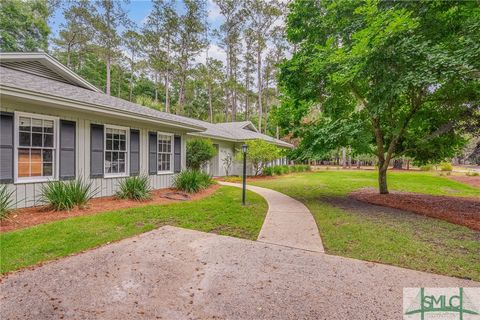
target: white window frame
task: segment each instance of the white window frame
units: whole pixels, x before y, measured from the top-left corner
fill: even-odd
[[[161,132],[157,132],[157,139],[156,143],[157,153],[157,164],[156,162],[157,169],[157,173],[158,175],[167,174],[173,174],[174,172],[174,168],[173,170],[174,164],[174,135],[173,133]],[[158,148],[159,138],[161,135],[166,136],[170,136],[171,138],[171,143],[170,162],[170,170],[159,171],[158,169],[159,161],[159,152]]]
[[[14,124],[14,182],[15,184],[40,182],[57,181],[59,174],[59,144],[59,117],[50,116],[41,114],[15,111],[14,113],[15,117]],[[18,148],[27,148],[19,145],[19,131],[20,117],[24,117],[40,119],[45,120],[52,120],[54,123],[54,129],[53,148],[54,152],[53,175],[48,177],[47,176],[29,177],[18,177]],[[33,149],[30,146],[29,149]]]
[[[130,165],[129,161],[130,147],[130,128],[128,127],[119,126],[115,125],[105,124],[104,127],[104,135],[103,162],[103,168],[104,178],[108,178],[125,177],[129,176],[129,169]],[[110,129],[114,129],[125,130],[126,132],[126,146],[125,167],[125,173],[107,173],[105,169],[106,153],[107,128]]]

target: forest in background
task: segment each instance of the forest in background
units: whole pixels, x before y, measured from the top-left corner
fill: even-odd
[[[281,1],[243,0],[212,0],[218,7],[223,22],[215,28],[208,21],[208,0],[152,0],[152,9],[140,25],[130,19],[126,7],[127,1],[99,0],[40,0],[26,1],[7,0],[1,2],[0,19],[1,38],[0,50],[4,52],[31,51],[46,51],[107,94],[160,110],[212,122],[251,120],[263,133],[277,135],[278,131],[273,111],[278,104],[279,91],[276,83],[277,65],[289,55],[291,50],[284,36],[284,22],[287,3]],[[225,61],[209,57],[209,49],[213,43],[225,52]],[[60,11],[64,20],[54,34],[50,21]]]

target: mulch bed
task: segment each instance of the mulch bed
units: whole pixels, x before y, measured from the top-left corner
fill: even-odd
[[[20,229],[31,226],[78,216],[91,215],[114,210],[130,208],[156,204],[168,204],[202,199],[214,193],[221,185],[215,184],[195,194],[186,194],[174,189],[160,189],[152,191],[152,196],[151,200],[141,201],[118,199],[114,197],[105,197],[95,198],[89,201],[88,207],[82,209],[76,208],[70,211],[54,211],[45,206],[40,206],[14,210],[10,213],[9,218],[0,222],[0,233]]]
[[[474,187],[480,188],[480,176],[456,176],[450,175],[449,178],[462,183],[470,185]]]
[[[440,196],[436,196],[412,193],[400,192],[392,192],[387,195],[380,195],[377,190],[370,188],[365,188],[352,192],[349,196],[357,200],[376,205],[384,206],[403,210],[431,217],[440,219],[476,230],[480,231],[480,199],[475,198]]]

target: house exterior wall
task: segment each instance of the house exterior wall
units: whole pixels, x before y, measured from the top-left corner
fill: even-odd
[[[170,187],[175,174],[171,173],[162,173],[153,175],[148,173],[148,132],[153,131],[170,133],[181,136],[181,165],[182,171],[185,167],[185,158],[186,132],[182,131],[174,130],[165,126],[155,126],[154,124],[128,120],[120,117],[101,116],[97,114],[93,115],[87,112],[84,112],[40,105],[33,103],[28,103],[2,97],[0,101],[0,112],[23,112],[41,115],[52,116],[58,117],[62,120],[74,121],[76,124],[75,146],[76,144],[75,156],[76,178],[81,178],[87,182],[92,182],[92,191],[95,191],[94,197],[113,196],[117,190],[119,182],[126,177],[116,177],[90,178],[90,124],[97,124],[123,126],[132,129],[137,129],[140,133],[140,175],[147,175],[150,181],[150,185],[152,189],[166,188]],[[14,200],[17,208],[27,207],[40,204],[41,191],[42,185],[46,182],[11,183],[7,184],[7,188],[14,191]],[[60,164],[57,161],[56,166]]]

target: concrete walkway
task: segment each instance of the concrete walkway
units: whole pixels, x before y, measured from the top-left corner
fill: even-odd
[[[255,186],[247,185],[247,189],[256,193],[265,198],[269,206],[268,211],[257,241],[317,252],[324,252],[324,250],[316,222],[307,207],[300,202],[288,196],[276,191],[269,189]],[[241,184],[225,182],[218,182],[223,185],[238,187],[242,188]]]
[[[103,319],[240,319],[402,319],[402,292],[404,287],[476,287],[480,283],[314,252],[172,227],[163,227],[156,230],[82,253],[9,275],[0,280],[0,319]]]

